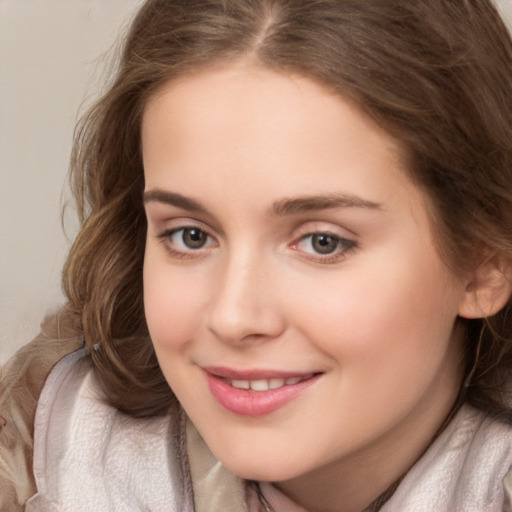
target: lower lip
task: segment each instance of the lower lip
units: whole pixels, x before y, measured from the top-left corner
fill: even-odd
[[[253,417],[267,415],[279,409],[295,399],[311,385],[319,379],[319,375],[292,385],[285,385],[280,388],[264,391],[254,391],[235,388],[222,379],[206,372],[207,379],[210,391],[217,401],[226,409],[235,414]]]

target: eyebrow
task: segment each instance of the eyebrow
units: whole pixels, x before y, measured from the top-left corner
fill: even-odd
[[[155,189],[144,192],[143,199],[144,204],[151,202],[155,202],[172,205],[192,212],[208,214],[208,210],[197,201],[193,199],[174,192],[166,191],[159,189]]]
[[[328,209],[341,208],[358,208],[376,210],[381,209],[381,205],[372,201],[369,201],[352,194],[340,193],[331,193],[333,194],[306,196],[291,198],[284,198],[274,202],[269,209],[270,216],[284,216]],[[155,202],[172,205],[195,213],[212,214],[201,203],[196,200],[178,193],[158,189],[155,189],[144,192],[143,199],[144,204],[151,202]]]
[[[283,216],[327,209],[342,208],[359,208],[377,210],[381,210],[381,205],[375,202],[366,200],[352,194],[340,193],[331,193],[333,194],[308,196],[293,198],[285,198],[277,201],[271,206],[270,211],[271,215],[278,216]]]

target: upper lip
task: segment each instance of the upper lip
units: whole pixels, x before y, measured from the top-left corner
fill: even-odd
[[[234,369],[225,367],[213,366],[201,367],[206,372],[216,377],[234,380],[245,380],[250,381],[254,380],[275,379],[279,378],[284,379],[294,377],[303,377],[320,373],[322,373],[317,371],[286,371],[267,369]]]

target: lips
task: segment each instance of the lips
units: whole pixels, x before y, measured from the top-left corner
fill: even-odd
[[[226,409],[235,414],[246,416],[259,416],[269,414],[281,408],[300,395],[322,375],[318,373],[291,373],[255,370],[242,372],[225,368],[203,368],[205,373],[210,391],[216,400]]]

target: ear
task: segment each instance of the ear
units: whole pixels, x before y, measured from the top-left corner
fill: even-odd
[[[512,262],[501,253],[494,253],[488,257],[473,271],[467,285],[464,297],[459,307],[459,316],[466,318],[480,318],[489,317],[499,312],[507,303],[511,297],[512,289]]]

